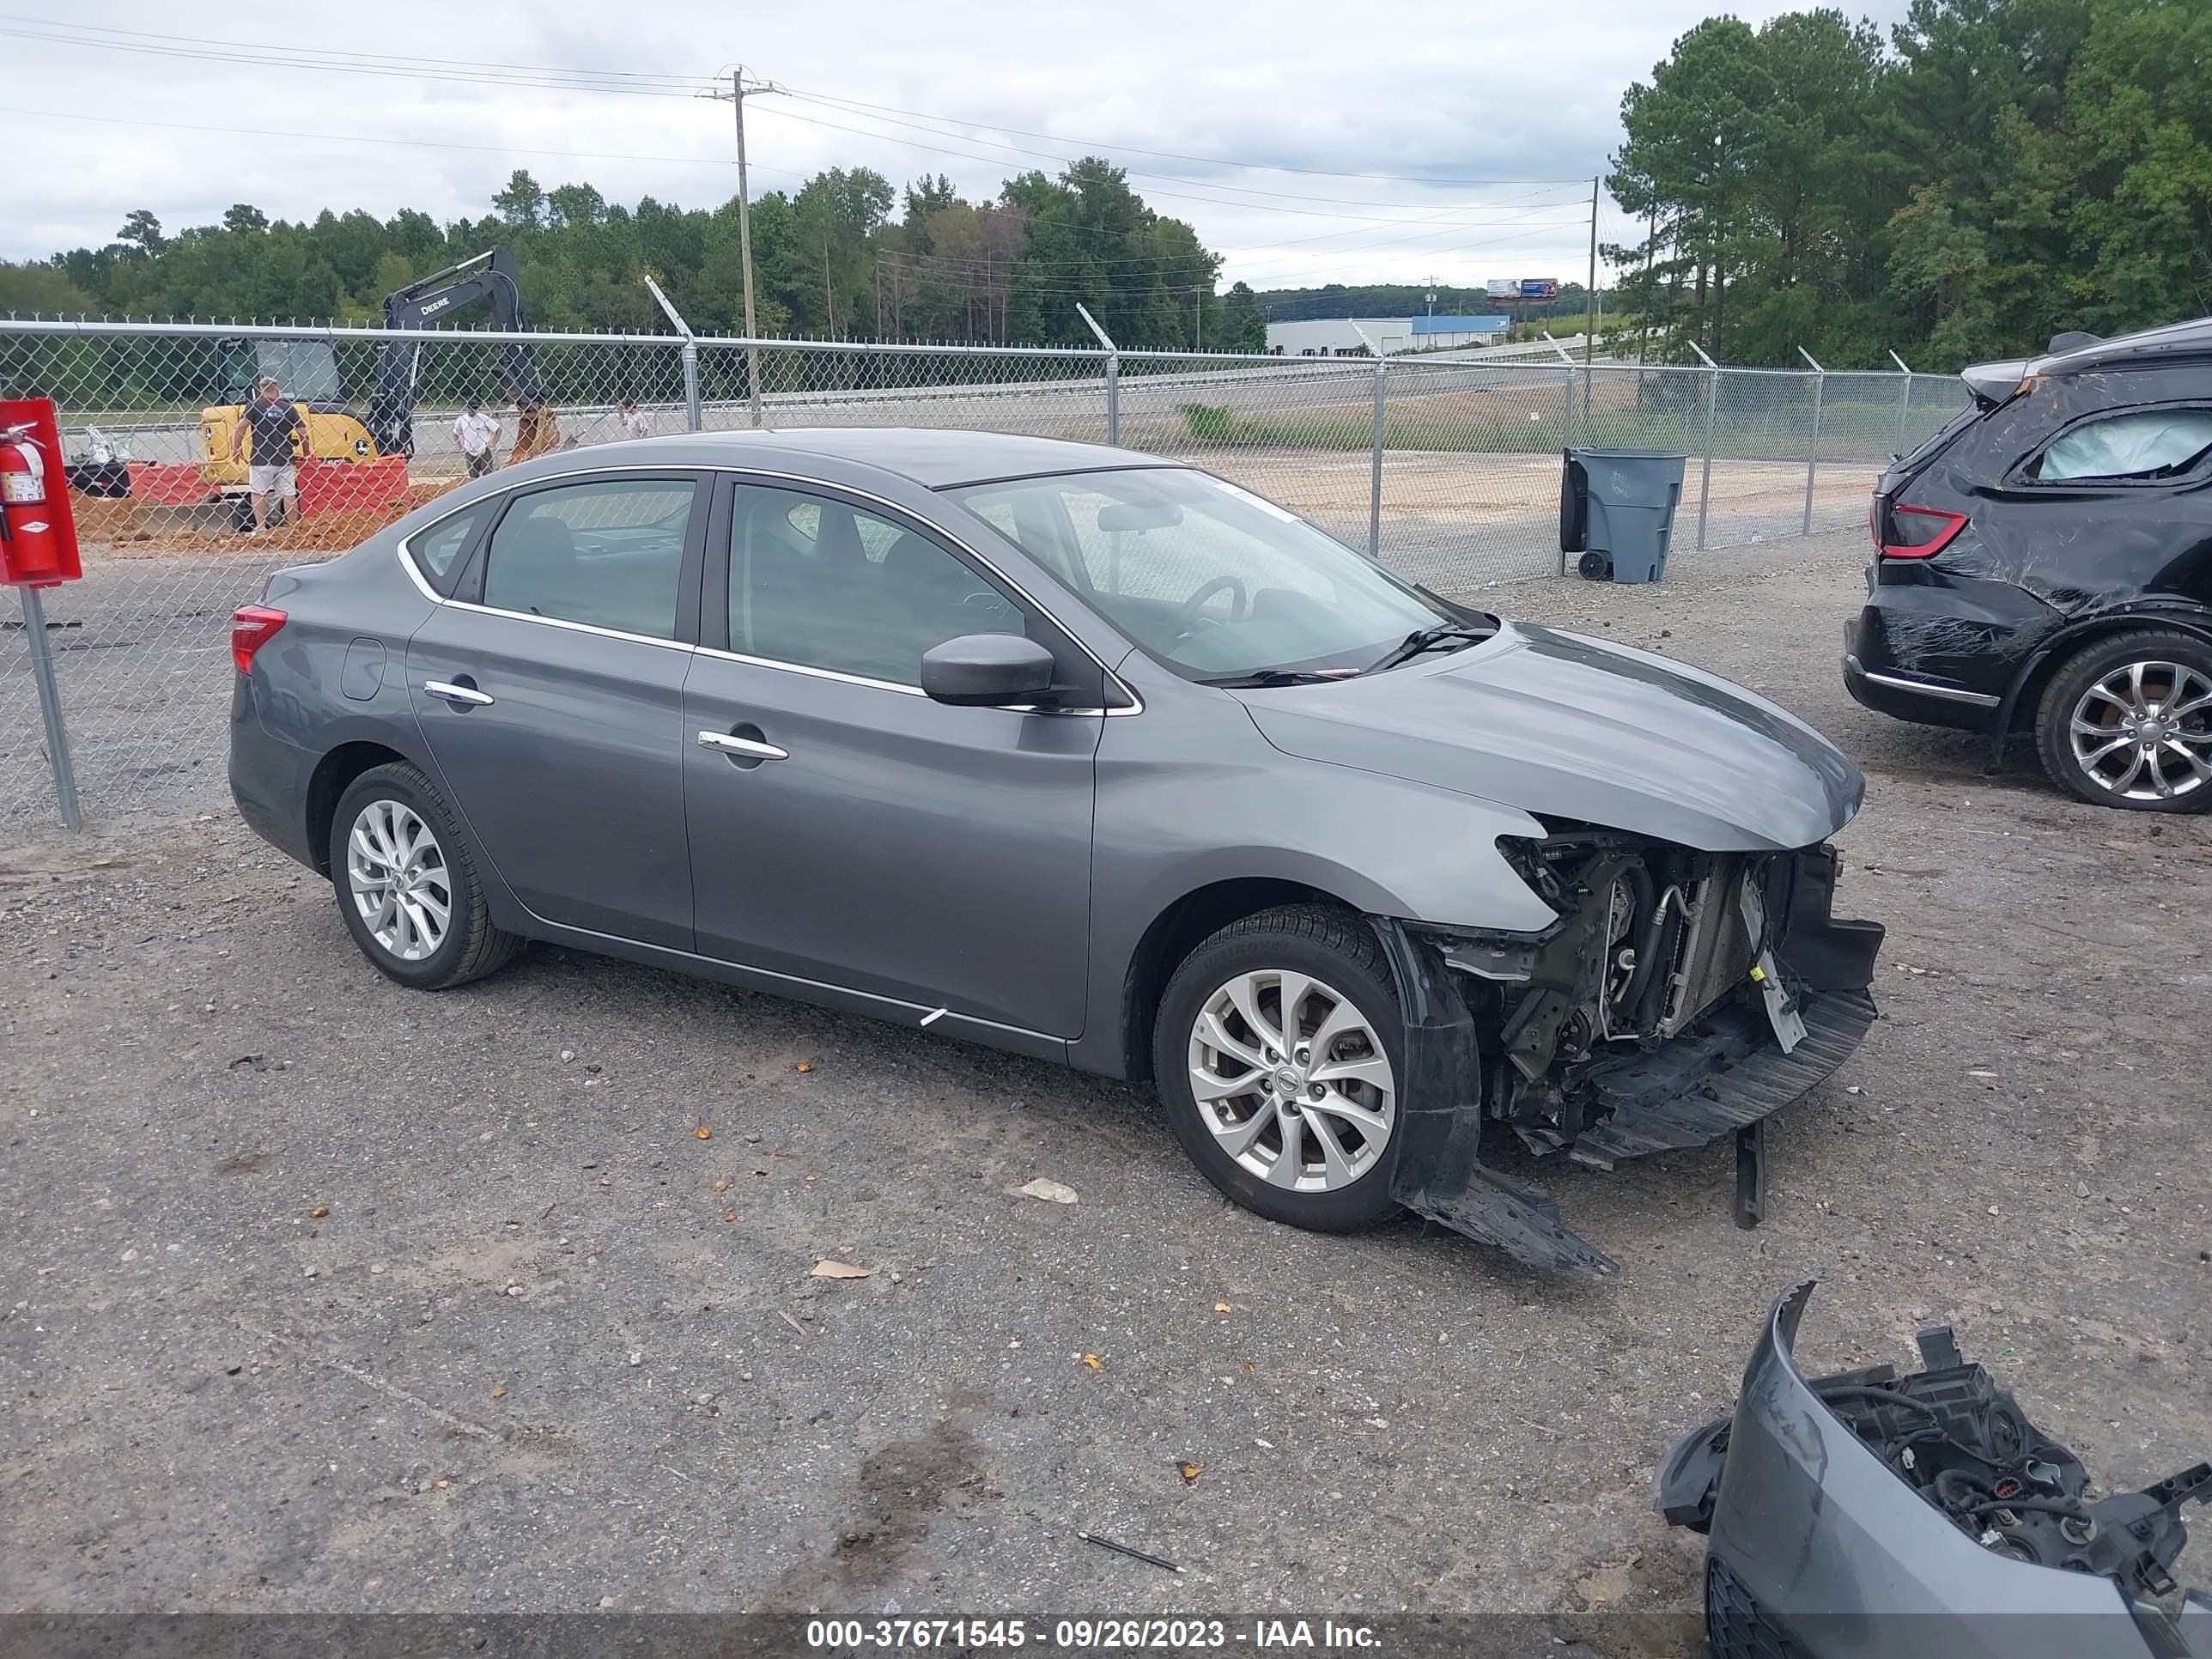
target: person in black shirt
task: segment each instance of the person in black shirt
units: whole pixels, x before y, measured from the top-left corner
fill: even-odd
[[[263,376],[258,383],[256,399],[244,408],[231,435],[231,458],[234,463],[244,455],[250,437],[249,487],[256,532],[268,527],[272,495],[289,501],[289,516],[297,516],[297,491],[294,446],[295,439],[303,452],[308,443],[306,424],[295,404],[283,398],[275,376]]]

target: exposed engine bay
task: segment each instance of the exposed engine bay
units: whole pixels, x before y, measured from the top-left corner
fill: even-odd
[[[1964,1360],[1950,1328],[1923,1331],[1917,1340],[1924,1369],[1902,1376],[1887,1364],[1809,1380],[1810,1389],[1906,1485],[1981,1547],[2009,1559],[2110,1578],[2132,1595],[2166,1596],[2178,1589],[2170,1570],[2188,1540],[2181,1508],[2188,1501],[2212,1502],[2212,1462],[2201,1462],[2141,1491],[2088,1499],[2089,1477],[2079,1457],[2032,1424],[2014,1397],[1978,1364]],[[1686,1477],[1670,1489],[1662,1513],[1672,1524],[1707,1531],[1732,1426],[1722,1419],[1690,1437],[1668,1462]]]
[[[1526,1149],[1610,1170],[1620,1161],[1736,1136],[1738,1224],[1754,1225],[1764,1206],[1763,1120],[1830,1076],[1856,1048],[1876,1016],[1869,988],[1883,928],[1830,915],[1838,860],[1826,845],[1770,852],[1707,852],[1626,832],[1544,819],[1541,839],[1500,839],[1500,854],[1557,918],[1537,933],[1376,922],[1408,997],[1409,1075],[1436,1103],[1407,1117],[1391,1194],[1405,1207],[1539,1267],[1608,1273],[1617,1264],[1565,1225],[1549,1196],[1484,1161],[1491,1139],[1510,1130]]]
[[[1835,858],[1826,848],[1780,854],[1708,854],[1616,831],[1572,828],[1537,841],[1501,842],[1508,862],[1561,918],[1540,939],[1469,939],[1446,951],[1446,963],[1479,982],[1499,1035],[1500,1051],[1485,1087],[1490,1115],[1510,1126],[1532,1152],[1569,1148],[1620,1103],[1605,1085],[1623,1066],[1679,1037],[1727,1004],[1741,1011],[1747,1034],[1771,1037],[1785,1054],[1802,1042],[1805,979],[1781,955],[1803,865],[1812,862],[1822,914],[1834,883]],[[1609,1165],[1614,1158],[1600,1151],[1585,1160]]]

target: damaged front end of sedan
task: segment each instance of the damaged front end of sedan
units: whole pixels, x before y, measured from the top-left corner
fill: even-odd
[[[1410,1083],[1395,1195],[1407,1208],[1542,1267],[1611,1273],[1612,1260],[1566,1227],[1547,1194],[1483,1163],[1484,1145],[1506,1136],[1527,1151],[1608,1170],[1625,1160],[1737,1137],[1737,1221],[1754,1225],[1764,1205],[1763,1121],[1832,1074],[1854,1051],[1877,1016],[1870,989],[1881,926],[1832,916],[1838,859],[1826,844],[1784,852],[1705,852],[1627,832],[1547,821],[1544,838],[1501,841],[1500,853],[1558,918],[1540,933],[1510,933],[1390,924],[1383,931],[1401,986],[1407,987]],[[1446,1104],[1474,1092],[1480,1105]]]
[[[1832,1659],[1881,1654],[1890,1659],[2212,1659],[2212,1597],[2179,1590],[2172,1571],[2186,1541],[2183,1505],[2212,1501],[2212,1464],[2199,1462],[2146,1488],[2096,1497],[2081,1461],[2030,1421],[2014,1396],[1963,1355],[1948,1327],[1920,1334],[1921,1370],[1902,1376],[1886,1364],[1808,1380],[1798,1369],[1792,1349],[1813,1283],[1800,1283],[1778,1300],[1753,1353],[1734,1414],[1705,1425],[1674,1447],[1656,1480],[1655,1506],[1668,1522],[1709,1536],[1705,1589],[1709,1654],[1716,1659]]]

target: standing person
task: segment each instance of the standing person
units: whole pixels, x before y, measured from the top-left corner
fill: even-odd
[[[293,515],[297,512],[295,441],[304,451],[307,439],[306,424],[295,404],[282,396],[277,379],[265,374],[258,380],[256,398],[243,409],[231,434],[230,454],[234,463],[243,457],[251,437],[248,482],[255,534],[269,527],[273,495],[278,507],[289,500]]]
[[[651,422],[637,407],[634,400],[623,399],[618,406],[619,427],[623,437],[628,439],[641,439],[652,435]]]
[[[456,442],[465,458],[468,477],[472,479],[487,475],[495,466],[495,447],[502,432],[501,422],[483,412],[481,399],[471,398],[464,415],[455,420],[452,429]]]

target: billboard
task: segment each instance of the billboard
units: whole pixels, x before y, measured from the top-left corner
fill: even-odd
[[[1557,298],[1559,289],[1559,283],[1557,279],[1521,279],[1518,283],[1518,296],[1524,299],[1548,300]]]
[[[1491,279],[1486,283],[1486,292],[1489,296],[1498,298],[1516,298],[1520,292],[1520,283],[1515,279]]]

